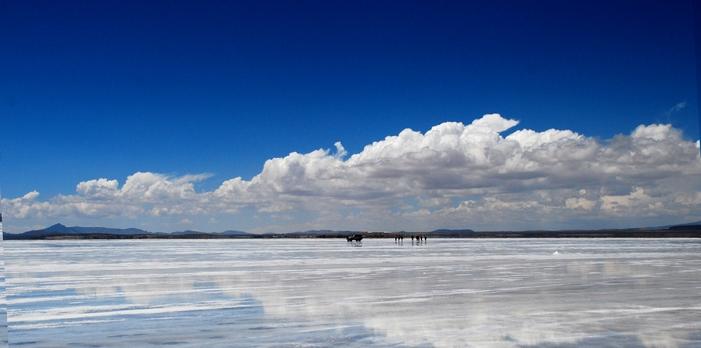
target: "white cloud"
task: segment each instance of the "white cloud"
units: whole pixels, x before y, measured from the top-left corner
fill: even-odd
[[[68,215],[93,216],[172,217],[178,221],[199,215],[214,216],[235,216],[237,223],[290,230],[296,227],[394,229],[445,227],[520,228],[549,227],[551,223],[606,224],[616,219],[644,216],[681,221],[701,215],[698,197],[687,193],[701,191],[701,163],[697,142],[685,140],[680,131],[668,125],[640,125],[630,134],[601,140],[568,130],[516,130],[506,137],[500,134],[517,126],[518,121],[490,113],[470,123],[448,122],[437,125],[424,133],[408,129],[365,146],[361,152],[350,155],[339,141],[334,144],[335,151],[320,149],[304,154],[293,152],[286,156],[265,161],[261,172],[249,180],[238,177],[225,180],[213,191],[197,191],[194,184],[210,176],[202,174],[177,177],[147,172],[135,172],[120,186],[118,180],[102,178],[81,182],[76,187],[76,194],[58,196],[39,202],[36,192],[17,198],[3,201],[10,216],[19,219],[42,217],[61,218]]]
[[[76,187],[76,192],[82,195],[91,197],[100,198],[114,198],[118,193],[118,186],[119,184],[117,180],[110,180],[103,178],[80,182]]]
[[[48,203],[36,202],[36,200],[40,194],[36,191],[31,191],[20,197],[12,199],[2,199],[2,206],[10,213],[9,216],[20,219],[22,219],[33,216],[42,211],[45,207],[49,205]]]
[[[593,209],[596,205],[596,201],[585,199],[587,198],[575,197],[571,197],[573,198],[568,198],[565,202],[565,206],[570,209],[581,209],[589,211]]]
[[[633,132],[631,136],[634,140],[639,140],[650,139],[658,142],[663,140],[669,137],[678,137],[678,132],[672,128],[670,124],[655,124],[653,125],[641,125],[636,128]]]
[[[665,210],[665,206],[661,200],[657,200],[646,193],[644,189],[640,187],[636,187],[629,194],[621,195],[606,195],[601,197],[601,209],[603,213],[619,214],[634,213],[640,215],[645,215]]]
[[[678,112],[686,108],[687,106],[687,102],[683,101],[681,102],[680,102],[671,107],[665,114],[669,116],[670,115],[674,113]]]

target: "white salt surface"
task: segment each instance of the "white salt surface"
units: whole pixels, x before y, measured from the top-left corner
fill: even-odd
[[[258,240],[4,241],[4,250],[10,346],[27,347],[138,347],[161,346],[184,347],[288,346],[423,347],[701,347],[701,241],[692,239],[537,239],[429,240],[424,246],[396,245],[392,239],[365,240],[359,248],[339,239]]]

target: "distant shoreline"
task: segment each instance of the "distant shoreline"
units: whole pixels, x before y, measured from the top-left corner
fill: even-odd
[[[421,232],[371,232],[349,231],[317,231],[305,232],[229,235],[218,233],[195,232],[191,233],[184,232],[174,233],[147,233],[125,234],[101,233],[52,233],[18,234],[4,233],[4,240],[105,240],[128,239],[319,239],[342,238],[355,234],[362,234],[364,239],[376,239],[387,238],[392,239],[398,236],[402,236],[406,239],[420,235],[429,238],[449,238],[472,239],[505,238],[643,238],[701,238],[701,227],[695,226],[686,228],[650,229],[620,229],[586,230],[529,231],[488,231],[452,230]]]

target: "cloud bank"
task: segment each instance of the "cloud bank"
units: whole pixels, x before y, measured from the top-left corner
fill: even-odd
[[[306,228],[406,229],[410,230],[445,227],[464,227],[485,229],[582,228],[701,219],[701,161],[698,142],[685,140],[679,130],[664,124],[640,125],[631,132],[608,139],[599,139],[567,130],[550,129],[543,131],[515,129],[519,121],[489,113],[469,123],[444,122],[423,133],[409,129],[364,146],[363,150],[350,156],[340,142],[334,144],[335,150],[319,149],[305,154],[293,152],[286,156],[267,160],[259,174],[248,180],[238,177],[225,180],[213,191],[197,191],[195,184],[208,178],[208,174],[177,176],[137,171],[121,183],[116,179],[100,178],[78,183],[74,194],[60,195],[43,200],[36,190],[2,202],[8,218],[30,221],[93,218],[117,218],[172,221],[222,221],[261,231],[287,231]]]

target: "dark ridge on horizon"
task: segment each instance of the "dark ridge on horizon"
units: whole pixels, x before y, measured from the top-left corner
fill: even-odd
[[[266,238],[344,238],[349,235],[362,234],[364,238],[392,238],[399,235],[407,237],[414,235],[420,235],[432,238],[701,238],[701,221],[666,226],[616,229],[574,230],[477,231],[469,229],[437,229],[430,231],[417,231],[413,232],[401,231],[392,232],[376,231],[326,230],[313,230],[282,233],[265,233],[257,234],[235,230],[228,230],[221,232],[204,232],[192,230],[169,232],[152,232],[136,228],[122,228],[68,226],[58,223],[43,229],[27,231],[22,233],[4,233],[4,239],[9,240],[79,239],[212,239],[237,238],[241,239]]]

